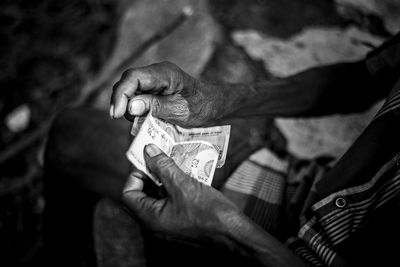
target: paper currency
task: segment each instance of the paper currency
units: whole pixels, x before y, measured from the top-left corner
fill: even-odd
[[[208,185],[211,185],[212,179],[217,165],[218,157],[218,151],[210,144],[206,142],[198,141],[191,142],[184,142],[178,143],[172,147],[172,151],[170,156],[180,168],[187,174],[193,178]]]
[[[224,165],[228,147],[230,132],[230,126],[219,126],[215,127],[186,129],[163,121],[155,118],[150,113],[145,117],[136,117],[131,132],[135,137],[130,147],[127,152],[128,159],[140,170],[147,174],[157,185],[161,185],[160,181],[150,173],[146,166],[143,155],[143,149],[148,144],[155,144],[167,155],[171,157],[180,168],[188,175],[207,185],[211,185],[215,169]]]
[[[217,168],[221,168],[225,162],[228,146],[230,134],[230,125],[212,127],[202,128],[193,128],[189,129],[180,127],[163,121],[153,117],[150,115],[155,124],[162,128],[175,142],[196,141],[204,141],[209,143],[213,145],[217,150],[219,154]],[[138,133],[147,116],[141,117],[135,117],[135,118],[131,131],[132,136],[137,136]]]
[[[180,127],[176,127],[180,140],[181,141],[204,141],[209,143],[213,145],[218,152],[218,157],[217,168],[221,168],[225,163],[230,133],[230,126],[218,126],[216,127],[201,128],[185,129]]]

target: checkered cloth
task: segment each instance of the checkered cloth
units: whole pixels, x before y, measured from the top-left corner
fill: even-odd
[[[262,149],[254,154],[247,160],[242,163],[227,181],[221,191],[229,198],[250,218],[266,230],[271,233],[275,232],[278,224],[279,213],[282,207],[288,167],[288,161],[279,158],[267,149]]]

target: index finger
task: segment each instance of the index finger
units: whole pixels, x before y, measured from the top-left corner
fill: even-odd
[[[147,196],[143,191],[143,182],[144,174],[139,172],[133,172],[129,177],[124,187],[123,192],[121,198],[122,201],[125,205],[131,211],[142,220],[146,220],[148,216],[152,216],[152,213],[156,211],[160,208],[163,203],[164,202]]]
[[[165,73],[159,68],[159,64],[155,64],[136,69],[129,69],[123,73],[120,80],[115,84],[113,88],[113,92],[111,98],[111,104],[110,113],[111,117],[115,118],[119,118],[123,116],[126,112],[129,99],[134,98],[136,91],[144,91],[147,93],[158,93],[169,86],[168,79],[165,78]]]
[[[133,70],[126,70],[123,74],[120,80],[113,86],[113,90],[111,100],[110,115],[114,118],[118,118],[122,117],[125,113],[129,99],[134,96],[139,86],[139,78],[137,74],[135,75]]]

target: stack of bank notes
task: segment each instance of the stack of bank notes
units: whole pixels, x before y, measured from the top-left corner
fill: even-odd
[[[150,113],[144,117],[136,117],[132,127],[131,134],[135,136],[132,143],[127,152],[127,157],[136,167],[150,177],[157,185],[161,185],[160,180],[150,173],[145,163],[143,154],[144,148],[147,144],[155,144],[168,156],[172,158],[179,167],[187,174],[193,178],[207,185],[211,185],[216,168],[221,168],[225,162],[228,146],[230,134],[230,126],[228,125],[204,128],[195,128],[187,129],[163,121],[152,116]]]

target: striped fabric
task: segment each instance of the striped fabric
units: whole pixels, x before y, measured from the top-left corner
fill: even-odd
[[[400,78],[400,61],[400,32],[397,35],[383,44],[378,48],[370,52],[367,56],[366,60],[366,64],[367,68],[373,76],[377,76],[381,75],[385,73],[391,73],[395,75]],[[400,80],[399,78],[395,84],[386,101],[380,110],[375,117],[376,119],[391,111],[393,111],[400,106]]]
[[[316,266],[317,267],[322,266],[326,266],[325,265],[314,251],[310,249],[308,245],[302,240],[297,237],[290,237],[286,243],[286,245],[296,253],[300,258],[304,259],[304,261],[308,263],[312,266]]]
[[[374,119],[376,119],[386,114],[399,108],[400,106],[400,78],[395,85],[393,90],[390,93],[388,99],[387,99],[382,107],[375,117]]]
[[[354,232],[358,230],[367,223],[376,210],[387,202],[392,200],[399,195],[400,189],[400,170],[396,163],[399,159],[399,155],[386,164],[369,182],[334,193],[314,204],[311,208],[314,214],[299,230],[298,237],[307,243],[310,248],[314,251],[325,264],[331,266],[334,260],[338,256],[334,248],[346,240]],[[345,206],[338,205],[338,200],[344,201]]]

